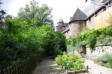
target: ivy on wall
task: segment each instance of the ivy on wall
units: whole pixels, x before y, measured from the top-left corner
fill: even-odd
[[[71,38],[67,40],[67,45],[72,45],[72,46],[76,48],[74,49],[80,50],[81,48],[81,44],[84,44],[88,47],[92,49],[90,50],[94,50],[95,47],[98,42],[101,44],[103,43],[100,41],[104,41],[108,40],[106,44],[105,42],[106,45],[109,41],[112,41],[109,39],[112,39],[112,25],[108,26],[108,27],[95,30],[94,29],[92,30],[87,30],[83,31],[78,35]]]

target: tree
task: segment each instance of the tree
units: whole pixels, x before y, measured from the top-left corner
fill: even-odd
[[[38,3],[34,0],[32,0],[29,5],[28,3],[25,8],[21,8],[18,14],[19,19],[24,21],[28,21],[27,22],[32,25],[37,25],[38,26],[50,24],[51,26],[53,24],[51,12],[52,9],[48,7],[48,6],[44,4],[45,5],[39,6]]]
[[[3,28],[4,26],[4,21],[6,12],[1,8],[2,2],[1,0],[0,1],[0,28]],[[1,27],[1,25],[2,25],[2,26]]]

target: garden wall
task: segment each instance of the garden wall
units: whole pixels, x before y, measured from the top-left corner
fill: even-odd
[[[93,59],[102,55],[105,53],[112,53],[112,46],[97,46],[93,52],[91,52],[90,48],[85,49],[87,50],[86,56],[89,58],[92,58]]]

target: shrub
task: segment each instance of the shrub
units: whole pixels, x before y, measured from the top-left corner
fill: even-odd
[[[98,40],[97,43],[97,44],[108,45],[112,45],[112,36],[105,36],[105,37]]]
[[[111,68],[112,68],[112,54],[110,53],[106,53],[101,56],[102,57],[97,58],[98,63],[99,62],[103,62],[104,64],[104,66]]]
[[[112,61],[108,61],[104,66],[110,68],[112,68]]]
[[[33,26],[26,23],[28,22],[17,20],[19,19],[13,18],[7,18],[5,22],[4,29],[0,29],[0,60],[3,60],[1,61],[0,61],[0,65],[6,65],[6,63],[10,65],[14,62],[18,62],[20,60],[26,59],[34,55],[40,54],[41,53],[47,56],[51,56],[54,57],[66,50],[65,38],[63,34],[59,32],[54,32],[52,28],[50,27],[52,26],[47,25],[43,25],[39,27],[35,26]]]
[[[58,55],[55,59],[56,63],[62,67],[63,69],[74,70],[79,70],[84,68],[84,59],[82,59],[78,56],[74,54],[69,55],[69,56],[65,53],[62,55]]]

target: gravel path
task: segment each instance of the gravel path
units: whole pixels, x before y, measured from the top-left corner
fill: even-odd
[[[52,66],[56,66],[57,65],[55,61],[52,59],[47,58],[45,59],[41,62],[39,67],[38,67],[34,70],[33,74],[66,74],[65,71],[54,68],[53,69],[49,68]]]
[[[112,69],[101,66],[97,64],[90,60],[86,60],[85,63],[85,65],[88,65],[90,69],[89,70],[90,74],[112,74]]]
[[[40,66],[39,66],[34,70],[33,74],[66,74],[66,71],[60,70],[55,68],[51,69],[50,70],[50,66],[56,66],[57,65],[55,61],[52,59],[47,58],[43,60],[40,64]],[[89,73],[82,73],[85,74],[112,74],[112,69],[107,68],[99,65],[90,60],[86,60],[85,62],[86,63],[84,64],[89,66]]]

